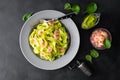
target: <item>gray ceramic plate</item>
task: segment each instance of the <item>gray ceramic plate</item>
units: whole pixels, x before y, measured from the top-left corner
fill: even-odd
[[[53,61],[48,61],[42,60],[35,55],[33,53],[28,41],[29,35],[33,26],[34,25],[39,22],[40,19],[50,19],[60,17],[66,14],[63,13],[58,11],[52,10],[44,10],[36,13],[27,20],[24,24],[21,30],[19,40],[21,50],[26,59],[33,65],[41,69],[49,70],[53,70],[58,69],[63,67],[72,61],[75,56],[76,55],[80,45],[80,36],[77,28],[75,24],[72,19],[68,18],[70,19],[65,19],[61,21],[64,25],[70,34],[71,39],[70,44],[70,46],[65,55]]]

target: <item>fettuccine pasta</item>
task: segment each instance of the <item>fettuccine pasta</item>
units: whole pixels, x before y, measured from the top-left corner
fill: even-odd
[[[65,53],[68,47],[69,43],[68,34],[64,27],[63,26],[60,21],[56,20],[57,21],[50,21],[49,23],[45,22],[43,23],[39,23],[35,29],[32,29],[34,30],[30,33],[29,40],[30,45],[33,49],[34,54],[35,54],[39,57],[44,60],[47,60],[52,61],[59,57],[63,56]]]

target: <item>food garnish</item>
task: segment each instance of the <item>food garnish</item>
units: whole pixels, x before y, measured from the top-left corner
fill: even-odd
[[[97,4],[95,2],[91,2],[91,4],[90,2],[86,8],[84,13],[89,13],[87,14],[93,13],[97,11]]]
[[[88,55],[88,53],[85,57],[86,60],[92,63],[92,59],[91,55]]]
[[[90,50],[90,51],[87,55],[86,53],[85,59],[90,62],[92,63],[93,58],[95,58],[95,59],[99,57],[99,52],[94,49]]]
[[[32,13],[25,13],[22,18],[23,21],[25,21],[32,16]]]
[[[76,4],[72,5],[70,3],[66,3],[64,6],[65,11],[66,10],[70,10],[74,12],[79,13],[80,11],[80,6]]]
[[[105,48],[109,49],[110,47],[111,49],[111,41],[107,38],[106,38],[103,43]]]

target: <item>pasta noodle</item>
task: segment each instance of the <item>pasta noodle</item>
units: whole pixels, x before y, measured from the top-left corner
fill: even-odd
[[[30,45],[33,49],[34,54],[35,54],[41,58],[41,59],[46,60],[52,61],[59,57],[63,56],[65,53],[67,49],[69,44],[68,35],[67,31],[66,30],[63,26],[60,21],[56,20],[57,21],[48,22],[50,23],[45,22],[43,23],[39,23],[35,29],[32,29],[34,30],[30,33],[29,40]]]

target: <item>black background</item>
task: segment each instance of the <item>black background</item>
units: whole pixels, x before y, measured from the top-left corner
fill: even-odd
[[[119,38],[120,32],[119,28],[120,26],[120,10],[119,8],[120,4],[120,0],[0,0],[0,80],[120,80],[120,36]],[[79,30],[81,39],[80,40],[80,47],[78,52],[74,60],[68,65],[63,68],[56,70],[48,71],[39,69],[30,64],[23,56],[19,46],[19,34],[23,24],[22,17],[24,13],[29,12],[37,12],[43,10],[50,10],[48,9],[57,10],[65,13],[69,13],[69,11],[64,11],[63,7],[66,2],[69,2],[73,4],[79,4],[81,7],[81,12],[77,16],[72,18],[75,22]],[[94,67],[94,71],[95,71],[94,75],[90,77],[88,77],[84,74],[79,69],[69,70],[67,66],[72,65],[77,59],[84,60],[85,55],[89,50],[94,49],[91,44],[89,40],[91,32],[95,29],[101,27],[108,29],[111,32],[112,36],[112,45],[111,49],[100,51],[99,50],[100,56],[100,57],[96,59],[93,60],[92,66]],[[85,16],[83,12],[88,3],[95,1],[98,5],[98,10],[96,11],[101,13],[101,19],[98,25],[95,27],[89,30],[85,30],[81,29],[81,23],[83,19]]]

